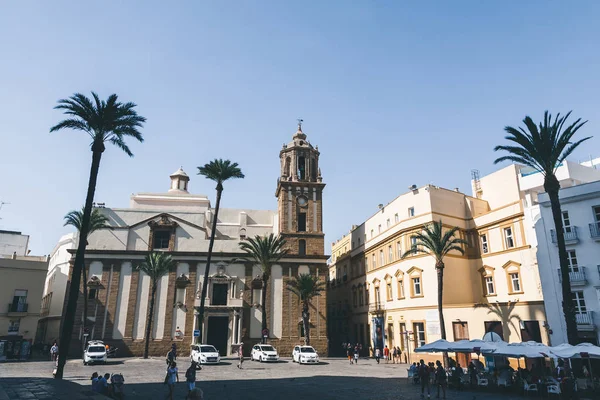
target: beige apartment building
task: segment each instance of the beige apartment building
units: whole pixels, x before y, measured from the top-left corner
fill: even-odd
[[[425,224],[441,220],[446,227],[459,226],[461,236],[468,244],[464,246],[465,254],[451,253],[445,260],[443,303],[447,340],[480,339],[488,332],[494,332],[508,342],[531,340],[548,343],[548,334],[541,287],[535,253],[535,234],[532,221],[526,215],[527,195],[521,186],[521,166],[511,165],[480,179],[475,173],[473,181],[473,196],[432,185],[414,186],[385,206],[381,205],[375,214],[333,244],[328,287],[328,330],[332,355],[342,353],[342,343],[362,343],[365,353],[375,347],[401,347],[407,361],[417,347],[441,338],[440,326],[437,308],[437,278],[434,259],[426,255],[412,255],[402,260],[401,255],[414,244],[414,236]],[[466,356],[458,360],[464,365]]]

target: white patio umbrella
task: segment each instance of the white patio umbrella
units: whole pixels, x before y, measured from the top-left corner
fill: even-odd
[[[415,353],[438,352],[448,352],[452,350],[449,350],[450,346],[455,344],[444,339],[440,339],[433,342],[424,345],[415,349]]]
[[[492,342],[476,339],[472,340],[462,340],[457,342],[451,343],[449,351],[457,353],[481,353],[485,351],[491,351],[506,342]]]
[[[490,350],[486,349],[482,351],[483,354],[495,356],[500,356],[512,358],[539,358],[552,357],[553,355],[550,347],[538,342],[528,341],[529,342],[513,343],[506,343],[498,344],[497,348]]]
[[[576,345],[571,345],[567,343],[552,347],[551,346],[550,350],[553,355],[559,358],[600,358],[600,347],[593,345],[589,343],[583,343]]]

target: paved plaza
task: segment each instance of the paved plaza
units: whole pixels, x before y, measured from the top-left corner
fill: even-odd
[[[282,399],[286,400],[305,399],[317,400],[364,399],[382,400],[419,398],[419,388],[407,382],[406,364],[378,364],[373,360],[360,360],[357,365],[350,365],[345,359],[324,359],[320,365],[299,365],[285,359],[278,363],[268,364],[246,361],[242,370],[236,369],[236,360],[226,359],[221,365],[204,367],[197,375],[199,380],[197,385],[203,389],[207,400],[216,399],[226,400],[241,399],[253,400]],[[53,364],[47,361],[0,364],[0,400],[11,399],[66,399],[70,400],[93,399],[90,389],[90,376],[95,371],[99,373],[123,373],[126,380],[126,399],[163,399],[168,391],[163,384],[165,365],[162,359],[147,360],[131,358],[111,361],[109,365],[83,366],[81,361],[68,361],[65,376],[66,381],[58,384],[51,379]],[[452,400],[497,399],[507,400],[522,397],[490,392],[460,392],[449,390],[447,398]],[[176,398],[185,399],[186,389],[184,374],[188,364],[188,358],[179,358],[180,382],[176,387]]]

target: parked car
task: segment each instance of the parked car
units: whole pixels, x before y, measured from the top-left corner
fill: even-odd
[[[199,345],[191,345],[191,351],[190,360],[195,362],[199,364],[220,364],[220,355],[218,351],[214,346],[205,344]]]
[[[253,347],[251,353],[251,358],[252,362],[257,360],[261,362],[265,361],[278,361],[279,357],[276,349],[270,345],[258,344]]]
[[[83,358],[83,364],[86,365],[96,363],[106,363],[107,359],[107,354],[105,346],[103,342],[98,340],[92,340],[94,341],[89,341],[84,351]]]
[[[311,346],[295,346],[293,350],[292,357],[292,362],[297,362],[301,364],[319,364],[319,358],[318,354],[315,349]]]

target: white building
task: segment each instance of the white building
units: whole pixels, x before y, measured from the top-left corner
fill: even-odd
[[[564,188],[559,191],[570,272],[570,278],[573,297],[575,301],[577,326],[579,339],[583,342],[598,344],[598,327],[600,323],[600,180],[590,183]],[[535,225],[539,243],[537,256],[552,344],[556,345],[567,342],[565,321],[562,306],[562,292],[559,272],[560,268],[554,228],[553,218],[548,195],[543,192],[538,199],[541,209],[541,217]]]
[[[28,255],[29,235],[23,235],[21,232],[13,231],[0,230],[0,255],[6,255],[10,256],[14,255],[19,256],[24,256]]]

